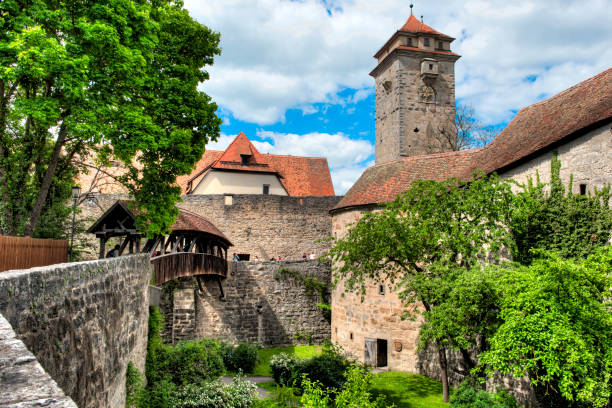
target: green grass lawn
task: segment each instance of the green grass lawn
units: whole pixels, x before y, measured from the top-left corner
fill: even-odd
[[[389,403],[393,403],[398,408],[447,408],[450,404],[442,402],[442,386],[440,382],[424,376],[419,375],[395,372],[386,372],[375,374],[372,386],[373,395],[385,395]]]
[[[296,345],[298,346],[293,346],[273,348],[261,349],[258,355],[258,364],[250,375],[257,376],[273,376],[270,367],[270,361],[273,356],[282,352],[295,356],[298,358],[305,359],[313,357],[321,353],[322,349],[322,346],[314,345]]]

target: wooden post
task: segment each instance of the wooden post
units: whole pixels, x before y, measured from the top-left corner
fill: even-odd
[[[105,256],[105,250],[106,238],[105,236],[101,236],[99,237],[100,241],[100,246],[99,259],[103,259]]]
[[[133,254],[134,253],[133,248],[134,250],[134,236],[129,236],[129,254]]]

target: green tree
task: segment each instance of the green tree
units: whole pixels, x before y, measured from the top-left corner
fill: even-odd
[[[213,56],[219,53],[219,35],[193,20],[183,8],[180,0],[131,0],[50,2],[39,0],[5,0],[0,5],[0,149],[0,226],[3,232],[33,236],[46,213],[63,215],[53,207],[68,197],[66,188],[80,168],[78,164],[94,153],[102,163],[107,163],[111,157],[122,161],[129,169],[121,179],[141,206],[140,227],[152,234],[163,232],[170,226],[176,214],[175,203],[180,199],[180,190],[175,184],[176,176],[190,171],[203,152],[206,141],[218,137],[220,121],[215,114],[216,106],[207,95],[197,90],[198,84],[209,77],[202,67],[213,62]]]
[[[551,161],[551,184],[542,183],[538,176],[535,181],[529,180],[518,193],[514,208],[514,215],[511,227],[516,244],[513,260],[526,264],[530,263],[534,255],[533,248],[555,251],[565,258],[585,258],[597,248],[608,244],[612,236],[612,210],[609,205],[611,197],[610,186],[594,190],[592,194],[584,196],[572,194],[572,181],[566,190],[561,180],[560,173],[561,163],[555,153]]]
[[[542,257],[534,260],[530,266],[518,265],[506,271],[500,278],[501,297],[500,312],[501,325],[490,339],[490,349],[480,355],[480,361],[492,376],[495,369],[505,373],[511,373],[516,377],[528,376],[542,407],[603,407],[607,405],[612,394],[612,321],[610,291],[612,284],[612,247],[608,246],[597,250],[585,260],[562,259],[558,254],[539,253]]]
[[[471,268],[490,254],[497,254],[502,246],[512,247],[510,232],[503,226],[511,223],[507,212],[513,197],[509,184],[494,176],[487,177],[478,173],[469,183],[453,179],[441,182],[429,181],[418,181],[381,211],[367,213],[351,227],[346,236],[336,241],[330,252],[336,284],[341,279],[347,291],[360,291],[362,298],[370,281],[390,281],[396,284],[406,308],[406,314],[414,313],[411,305],[419,301],[426,312],[430,312],[443,301],[444,292],[436,287],[435,283],[450,276],[455,276],[457,271]],[[448,402],[448,389],[446,347],[443,342],[436,342],[442,379],[444,400]]]

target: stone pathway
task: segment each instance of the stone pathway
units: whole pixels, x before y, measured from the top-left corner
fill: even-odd
[[[269,377],[255,376],[246,376],[245,379],[251,382],[257,386],[257,390],[261,398],[266,398],[270,395],[269,391],[256,385],[263,382],[273,381],[273,378]],[[224,376],[221,379],[224,385],[229,385],[232,383],[234,377]]]

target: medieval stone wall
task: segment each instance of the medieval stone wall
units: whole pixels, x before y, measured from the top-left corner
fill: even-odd
[[[284,259],[299,259],[303,253],[314,251],[317,257],[328,250],[329,242],[317,242],[331,236],[331,219],[329,212],[343,197],[296,197],[265,195],[234,195],[227,198],[223,195],[187,195],[179,205],[183,208],[198,213],[213,223],[235,245],[229,249],[230,256],[233,252],[246,254],[250,254],[252,261],[256,255],[261,261],[280,256]],[[127,199],[125,195],[109,195],[95,195],[80,205],[81,212],[80,217],[88,228],[107,209],[118,199]],[[82,234],[81,238],[87,245],[86,259],[94,259],[98,257],[97,241],[92,234]],[[114,243],[109,243],[106,250],[111,248]]]
[[[215,338],[233,342],[256,342],[266,346],[275,346],[293,344],[297,342],[323,342],[330,339],[330,325],[317,305],[322,299],[316,290],[308,290],[305,284],[294,276],[310,277],[330,285],[330,269],[328,265],[313,261],[284,261],[280,262],[232,262],[227,279],[221,281],[225,297],[220,297],[221,293],[217,281],[211,280],[205,282],[204,292],[200,291],[194,278],[184,278],[165,284],[160,307],[165,319],[164,341],[169,342],[198,338]],[[325,293],[325,302],[329,300],[329,293]]]
[[[40,363],[66,394],[70,396],[79,407],[123,407],[125,400],[125,373],[128,362],[132,361],[139,370],[144,371],[148,322],[148,284],[151,274],[150,262],[146,255],[136,255],[105,260],[56,265],[17,271],[10,271],[0,274],[0,311],[11,325],[17,336],[37,358]]]
[[[580,191],[580,184],[586,185],[587,191],[592,192],[594,187],[601,188],[607,184],[612,184],[612,126],[608,123],[582,136],[559,147],[555,150],[561,163],[560,175],[564,185],[568,185],[573,175],[573,192],[578,195]],[[502,174],[502,178],[510,178],[521,183],[526,183],[530,177],[535,180],[538,173],[542,182],[550,182],[550,162],[553,156],[553,150],[516,167]]]
[[[57,408],[77,408],[76,404],[59,388],[57,384],[41,366],[37,359],[16,336],[10,325],[0,313],[0,391],[0,407],[14,407],[19,406],[26,407],[41,406]]]

